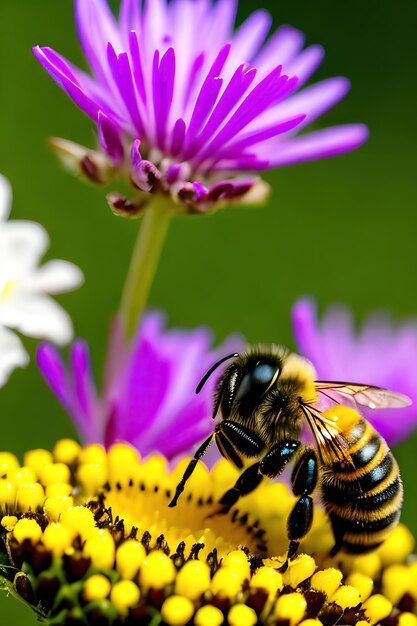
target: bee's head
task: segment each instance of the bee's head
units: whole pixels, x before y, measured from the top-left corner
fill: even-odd
[[[272,402],[274,410],[284,407],[289,400],[296,401],[300,398],[305,402],[309,402],[315,399],[316,393],[314,388],[315,372],[314,368],[309,361],[281,346],[271,345],[260,345],[250,349],[242,355],[231,355],[235,358],[219,379],[216,388],[214,418],[220,408],[223,419],[229,419],[248,418],[260,410],[261,406]]]
[[[258,346],[239,356],[232,362],[218,381],[216,393],[216,407],[220,408],[223,419],[240,417],[245,418],[251,416],[258,408],[269,391],[277,386],[282,371],[284,356],[288,353],[285,348],[274,346]]]

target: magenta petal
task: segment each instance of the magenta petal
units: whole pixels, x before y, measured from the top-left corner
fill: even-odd
[[[292,326],[294,337],[300,353],[312,361],[317,371],[320,379],[326,370],[326,352],[317,329],[318,322],[317,315],[317,308],[314,300],[305,298],[297,301],[292,308]]]
[[[98,114],[98,131],[100,144],[110,157],[112,159],[119,165],[124,160],[124,149],[119,128],[110,118],[100,111]]]
[[[97,123],[99,106],[85,93],[81,87],[63,58],[59,55],[49,48],[42,48],[38,46],[33,48],[33,53],[54,80],[74,101],[82,110]]]
[[[329,128],[319,131],[281,143],[275,154],[270,154],[270,159],[271,165],[276,167],[334,156],[349,152],[363,145],[368,138],[369,132],[366,126],[359,124],[354,124]]]
[[[109,43],[107,47],[108,61],[114,79],[116,83],[121,97],[125,105],[136,132],[140,136],[144,136],[144,128],[138,106],[129,59],[127,53],[122,53],[117,55],[112,45]]]
[[[159,63],[159,53],[157,50],[154,56],[152,82],[153,91],[154,112],[156,131],[157,146],[162,149],[165,147],[166,129],[167,122],[172,102],[174,86],[175,72],[175,54],[173,49],[169,48]]]
[[[93,71],[104,83],[108,83],[109,75],[106,59],[107,44],[111,41],[118,51],[121,47],[116,21],[110,9],[106,0],[75,0],[75,16],[78,34],[82,47]]]
[[[237,58],[238,54],[240,60],[246,62],[252,61],[254,56],[265,39],[272,24],[272,18],[269,12],[263,9],[260,9],[250,15],[242,25],[237,30],[233,38],[233,49]]]
[[[65,367],[59,352],[55,347],[50,344],[45,343],[41,343],[38,348],[36,354],[37,364],[41,372],[47,383],[59,401],[67,411],[71,412],[73,401],[72,394],[66,372]]]
[[[88,346],[85,341],[79,340],[73,344],[71,352],[71,372],[73,380],[75,396],[77,400],[78,412],[80,416],[80,420],[84,434],[84,441],[89,443],[94,442],[102,442],[103,438],[103,424],[99,424],[98,403],[92,371]]]

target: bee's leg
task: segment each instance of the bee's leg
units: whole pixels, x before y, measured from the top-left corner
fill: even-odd
[[[313,519],[313,502],[311,495],[316,487],[318,475],[318,466],[315,452],[311,449],[306,449],[298,460],[293,470],[291,478],[291,484],[294,495],[299,497],[290,514],[287,523],[287,533],[289,541],[289,545],[286,561],[281,569],[285,571],[288,566],[288,561],[296,555],[301,539],[308,533],[311,527]]]
[[[281,473],[293,454],[299,446],[301,442],[294,440],[289,440],[276,445],[267,452],[260,462],[254,464],[245,470],[235,483],[234,487],[228,490],[222,497],[219,502],[223,507],[219,510],[213,514],[226,514],[230,509],[237,502],[240,497],[248,494],[255,489],[261,481],[263,476],[276,477]],[[237,448],[237,444],[234,438],[234,442]],[[259,456],[261,450],[258,453]]]
[[[194,455],[193,459],[190,462],[187,467],[179,484],[177,485],[175,494],[168,506],[171,507],[175,507],[178,499],[184,490],[185,484],[192,474],[198,462],[203,456],[212,442],[213,441],[214,433],[212,433],[203,443],[198,449]]]
[[[250,466],[241,474],[232,488],[225,492],[219,501],[221,507],[208,517],[212,517],[216,515],[220,515],[227,514],[233,505],[238,501],[240,497],[248,494],[256,488],[263,478],[259,471],[259,461]]]

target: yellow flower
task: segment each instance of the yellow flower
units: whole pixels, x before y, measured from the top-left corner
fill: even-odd
[[[245,497],[227,515],[210,517],[221,494],[236,481],[237,471],[223,459],[210,472],[200,463],[188,484],[180,504],[175,508],[167,507],[188,459],[171,469],[163,457],[154,456],[142,461],[133,448],[117,443],[107,452],[97,444],[81,449],[74,441],[59,441],[52,452],[37,450],[26,453],[23,467],[13,455],[4,453],[0,489],[1,538],[0,571],[4,586],[27,601],[45,624],[144,624],[176,626],[253,626],[257,625],[316,626],[383,624],[387,626],[417,626],[417,560],[410,555],[415,544],[409,531],[401,524],[383,546],[369,555],[329,557],[333,536],[325,513],[318,508],[313,528],[285,572],[280,571],[287,547],[286,518],[295,500],[284,484],[264,481],[253,493]]]

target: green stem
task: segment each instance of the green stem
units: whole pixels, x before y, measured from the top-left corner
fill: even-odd
[[[126,338],[131,340],[136,331],[138,323],[146,305],[149,293],[157,268],[159,259],[165,240],[170,222],[174,214],[171,206],[154,203],[149,206],[144,215],[135,245],[129,269],[124,288],[120,310]]]

